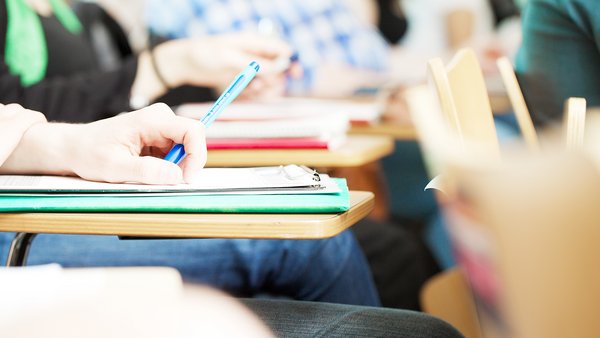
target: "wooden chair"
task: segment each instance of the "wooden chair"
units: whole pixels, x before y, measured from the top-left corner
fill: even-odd
[[[594,180],[588,165],[578,173],[572,163],[564,163],[577,179],[577,193],[569,188],[570,182],[564,179],[565,171],[558,165],[568,161],[562,159],[554,163],[527,167],[517,166],[501,173],[507,163],[500,163],[500,151],[482,74],[474,54],[468,50],[460,52],[446,68],[439,59],[429,62],[429,70],[439,98],[442,113],[421,109],[420,113],[429,114],[433,121],[449,135],[455,135],[464,151],[454,153],[460,156],[443,157],[445,173],[449,176],[454,188],[445,194],[438,194],[449,222],[449,229],[462,264],[469,276],[482,276],[476,267],[484,265],[499,275],[491,277],[503,291],[499,293],[476,280],[470,285],[459,271],[452,271],[432,279],[421,292],[424,310],[453,324],[468,337],[479,337],[483,331],[487,337],[503,337],[508,335],[506,323],[519,332],[514,337],[547,337],[568,335],[569,321],[578,324],[576,336],[592,337],[597,325],[587,313],[592,305],[600,303],[600,292],[592,288],[592,282],[582,279],[571,280],[553,270],[553,260],[558,258],[560,267],[579,277],[583,270],[581,264],[560,260],[561,253],[547,248],[548,261],[538,253],[531,255],[527,243],[542,238],[547,243],[560,244],[560,227],[570,223],[567,216],[579,220],[577,203],[569,202],[575,196],[589,196],[587,200],[597,200],[584,184],[586,180]],[[585,106],[581,101],[570,101],[567,106],[572,112],[566,121],[569,144],[580,145],[583,141],[583,113]],[[580,290],[575,292],[585,311],[577,310],[573,300],[567,298],[568,291],[559,292],[561,281],[571,286],[579,285],[596,299],[587,301]],[[592,218],[582,220],[585,232],[593,237],[600,233],[587,225],[600,222],[600,217],[593,207],[582,213]],[[420,135],[430,147],[444,143],[434,140],[437,136],[425,134],[433,127],[423,127],[416,118],[415,124]],[[590,239],[581,250],[572,242],[563,244],[571,250],[592,252]],[[546,223],[554,230],[552,238],[540,234]],[[541,275],[537,275],[534,257],[547,264],[540,268]],[[472,294],[476,294],[477,316],[472,309]],[[556,175],[544,175],[549,167],[564,180],[559,180]],[[561,210],[560,203],[569,203],[568,211]],[[600,195],[600,187],[595,180],[592,185]],[[475,257],[475,261],[465,262],[464,258]],[[596,274],[590,279],[596,282],[600,275]],[[558,314],[557,320],[544,323]],[[428,154],[435,157],[439,149]],[[528,215],[532,205],[537,208]],[[561,302],[567,304],[567,308],[561,308]],[[427,117],[421,116],[421,122],[426,121]],[[545,284],[544,279],[554,279]],[[445,121],[440,126],[440,117]],[[586,201],[585,209],[591,204]]]
[[[546,337],[598,337],[600,326],[597,315],[600,298],[600,273],[591,267],[597,264],[600,248],[597,244],[600,239],[600,210],[596,204],[600,193],[600,178],[597,166],[582,152],[563,152],[559,150],[553,153],[536,156],[527,155],[507,158],[502,166],[473,167],[468,163],[456,163],[450,171],[462,194],[449,207],[449,227],[455,248],[469,277],[471,290],[477,305],[477,311],[483,334],[487,337],[537,338]]]
[[[428,66],[430,82],[434,84],[439,100],[441,110],[448,126],[451,134],[459,139],[461,143],[463,143],[461,126],[450,84],[446,72],[445,66],[440,58],[429,60]],[[422,138],[426,138],[432,136],[421,134]],[[415,114],[414,118],[418,119],[420,115],[419,114]],[[433,112],[422,112],[429,115]]]
[[[472,50],[466,49],[459,51],[447,67],[442,67],[443,63],[440,59],[434,59],[429,62],[428,67],[440,100],[442,110],[451,128],[458,134],[465,149],[471,153],[475,152],[480,156],[496,161],[500,159],[500,149],[493,118],[493,115],[482,71],[475,54]]]
[[[446,158],[463,149],[462,140],[460,139],[459,124],[455,119],[456,115],[453,110],[452,96],[448,93],[442,91],[439,96],[442,105],[446,105],[447,109],[442,109],[432,90],[426,85],[409,88],[405,93],[405,99],[411,113],[411,117],[416,130],[418,140],[422,149],[427,169],[431,178],[438,175],[444,171],[444,164],[447,160]]]
[[[499,69],[504,85],[506,89],[516,117],[521,133],[526,144],[530,151],[539,153],[540,149],[538,137],[522,92],[511,62],[506,56],[497,60],[497,65]]]
[[[474,52],[470,50],[460,50],[447,67],[440,58],[429,61],[428,66],[430,77],[437,93],[445,126],[437,129],[446,129],[448,138],[454,138],[461,149],[456,149],[455,156],[446,157],[440,161],[447,163],[462,157],[462,159],[477,159],[484,163],[500,163],[500,148],[497,136],[491,107],[482,71]],[[473,301],[464,275],[455,269],[432,278],[422,290],[422,303],[424,310],[449,322],[459,329],[467,337],[482,337]],[[420,113],[428,115],[427,119],[423,116],[417,117],[415,123],[424,139],[428,139],[438,137],[427,133],[427,121],[439,121],[431,109],[427,112],[421,108]],[[456,197],[444,183],[443,194],[438,194],[438,199],[443,206]],[[425,143],[435,143],[432,139]],[[444,140],[436,143],[443,144]]]
[[[426,158],[431,155],[438,162],[443,163],[435,174],[446,171],[449,162],[471,159],[481,159],[483,163],[499,163],[500,149],[495,127],[490,103],[482,72],[474,52],[470,50],[460,50],[447,67],[440,58],[429,60],[428,66],[429,76],[439,100],[438,112],[428,105],[429,99],[422,94],[418,102],[418,94],[408,93],[407,98],[418,131],[422,141],[426,146]],[[453,270],[433,277],[422,290],[422,304],[425,311],[451,323],[467,337],[482,337],[478,320],[465,276],[458,270]],[[437,194],[440,204],[448,206],[456,197],[445,181],[442,188],[434,186],[445,193]],[[454,156],[445,156],[444,153],[452,152],[444,144],[452,144],[451,139],[455,140]],[[440,140],[438,134],[444,135],[446,140]],[[491,161],[485,161],[486,155]],[[481,158],[478,154],[485,154]]]
[[[477,319],[476,310],[470,291],[463,274],[457,267],[440,273],[428,280],[421,290],[421,303],[423,311],[432,315],[443,319],[452,325],[463,334],[466,338],[473,338],[482,337]]]
[[[438,164],[432,174],[438,174],[445,171],[447,164],[459,158],[473,158],[475,154],[484,154],[481,159],[487,163],[486,158],[496,164],[500,157],[500,150],[487,91],[481,70],[474,53],[468,50],[463,50],[458,53],[449,66],[445,66],[440,58],[429,61],[429,74],[439,99],[439,106],[435,107],[431,102],[431,96],[427,96],[423,88],[416,89],[407,93],[407,100],[422,143],[425,148],[425,156],[428,161]],[[454,269],[433,277],[424,287],[421,294],[422,306],[425,311],[447,321],[453,325],[467,337],[482,337],[474,305],[467,282],[461,271]],[[435,188],[445,192],[438,194],[438,199],[443,204],[454,195],[449,183],[442,178],[442,183]]]

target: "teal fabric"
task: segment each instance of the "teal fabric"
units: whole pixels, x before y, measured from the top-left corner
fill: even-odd
[[[413,141],[396,141],[394,152],[389,156],[382,159],[382,163],[383,169],[387,182],[389,194],[389,207],[391,216],[398,221],[421,222],[436,212],[437,208],[433,192],[423,190],[429,181],[421,151],[417,142]]]
[[[78,197],[38,196],[24,197],[0,196],[0,212],[132,212],[165,213],[173,212],[182,213],[335,213],[347,211],[349,207],[349,194],[345,179],[335,179],[342,192],[338,194],[268,195],[196,195],[153,197]]]
[[[518,54],[516,68],[526,99],[535,122],[541,124],[562,122],[564,102],[568,97],[585,97],[589,106],[600,106],[600,0],[529,0],[523,15],[523,44]]]

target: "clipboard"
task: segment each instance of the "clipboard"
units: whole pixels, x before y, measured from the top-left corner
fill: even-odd
[[[13,194],[112,194],[117,195],[121,194],[200,193],[257,192],[268,192],[287,191],[292,194],[296,191],[318,191],[332,185],[328,176],[323,177],[316,171],[305,166],[291,165],[282,166],[245,168],[204,168],[199,174],[198,183],[192,184],[170,185],[147,185],[131,183],[117,184],[87,181],[76,177],[46,176],[0,175],[0,195]]]
[[[350,207],[349,192],[345,179],[330,178],[339,189],[340,193],[321,193],[317,191],[305,194],[217,194],[213,195],[199,194],[158,194],[147,196],[120,194],[91,195],[87,194],[72,195],[50,194],[33,196],[21,195],[0,195],[0,213],[18,213],[29,212],[42,213],[46,212],[61,213],[186,213],[334,213],[346,212]]]

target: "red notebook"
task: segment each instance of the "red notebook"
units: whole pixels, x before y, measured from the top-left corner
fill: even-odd
[[[223,150],[246,149],[326,149],[330,148],[330,142],[316,138],[267,138],[245,139],[221,139],[209,138],[207,141],[207,148],[210,150]]]

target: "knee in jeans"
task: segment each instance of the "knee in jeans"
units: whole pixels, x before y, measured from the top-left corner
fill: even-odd
[[[340,234],[332,238],[321,241],[319,248],[315,254],[319,260],[319,264],[326,265],[333,267],[340,266],[358,254],[362,255],[362,252],[352,232],[350,231],[345,231]]]

